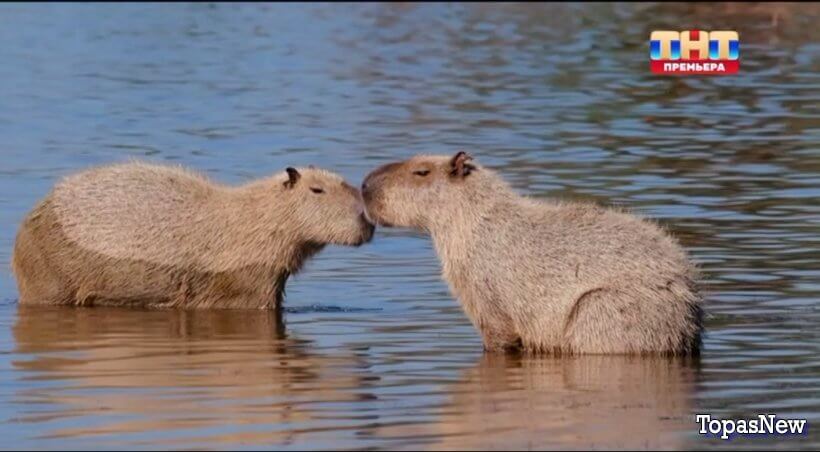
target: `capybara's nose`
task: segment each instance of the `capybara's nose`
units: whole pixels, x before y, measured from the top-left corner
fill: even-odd
[[[376,171],[369,173],[364,179],[362,183],[362,189],[363,191],[369,188],[372,188],[374,180],[374,179],[377,175],[377,171]]]
[[[365,201],[369,201],[371,198],[372,192],[371,194],[373,184],[372,181],[372,174],[366,177],[362,183],[361,188],[362,197]]]
[[[397,168],[402,164],[399,163],[389,163],[391,164],[386,164],[379,167],[367,175],[362,184],[362,194],[365,201],[371,200],[373,194],[374,188],[378,189],[378,185],[382,182],[381,178],[387,173]]]

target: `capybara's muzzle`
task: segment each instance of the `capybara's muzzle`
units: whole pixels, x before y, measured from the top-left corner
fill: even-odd
[[[384,175],[400,166],[400,163],[392,163],[384,165],[377,168],[366,176],[362,184],[361,189],[363,198],[366,203],[373,200],[378,189],[379,183]]]

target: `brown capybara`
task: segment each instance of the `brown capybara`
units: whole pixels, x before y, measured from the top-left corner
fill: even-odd
[[[533,200],[516,194],[496,173],[474,162],[465,152],[451,156],[417,156],[402,162],[384,165],[370,173],[361,185],[368,215],[373,221],[386,226],[408,227],[428,232],[442,263],[443,276],[475,327],[481,332],[486,350],[520,349],[538,353],[642,353],[695,354],[699,350],[702,312],[696,283],[697,273],[682,247],[657,225],[627,213],[587,204]]]
[[[219,185],[199,174],[181,168],[135,162],[95,168],[66,177],[26,216],[17,235],[12,261],[22,304],[112,305],[160,308],[275,308],[280,306],[287,278],[299,270],[304,261],[328,244],[359,245],[372,238],[373,227],[364,217],[360,193],[336,174],[316,168],[289,168],[284,172],[237,187]]]

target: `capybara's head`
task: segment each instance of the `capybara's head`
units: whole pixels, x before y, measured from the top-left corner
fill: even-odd
[[[423,230],[430,230],[434,223],[446,223],[469,210],[494,190],[500,181],[492,172],[475,163],[469,155],[462,151],[452,156],[434,155],[419,155],[402,162],[390,163],[377,168],[366,177],[362,185],[362,193],[366,206],[368,217],[373,221],[381,225],[407,227]]]
[[[373,239],[374,226],[364,216],[364,207],[359,191],[344,181],[341,176],[325,170],[312,167],[298,169],[289,167],[281,184],[283,195],[288,200],[286,210],[281,213],[284,217],[284,222],[300,240],[317,244],[333,244],[358,246]]]

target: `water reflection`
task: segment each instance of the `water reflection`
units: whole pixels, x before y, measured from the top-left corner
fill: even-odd
[[[388,438],[403,437],[424,438],[430,441],[425,445],[431,449],[462,450],[469,449],[524,450],[558,448],[680,449],[687,445],[685,434],[691,427],[692,400],[698,376],[697,361],[662,358],[642,358],[594,356],[566,358],[541,358],[491,355],[483,355],[476,365],[463,371],[459,381],[445,388],[446,399],[441,414],[433,424],[380,430],[379,434]]]
[[[118,309],[81,309],[20,306],[13,332],[17,347],[15,352],[26,357],[13,364],[35,388],[24,386],[13,398],[23,409],[16,422],[56,424],[55,428],[43,432],[41,438],[47,440],[103,437],[116,433],[120,444],[124,437],[137,443],[148,438],[165,438],[160,442],[169,446],[181,441],[212,445],[244,443],[289,444],[300,439],[294,426],[306,424],[322,416],[310,404],[350,401],[360,397],[344,390],[362,386],[355,377],[338,368],[339,363],[350,364],[351,357],[338,354],[332,358],[315,353],[308,342],[286,336],[281,315],[265,311],[145,311]],[[62,426],[60,419],[85,418],[81,425]],[[200,431],[198,438],[186,438],[186,431]]]

